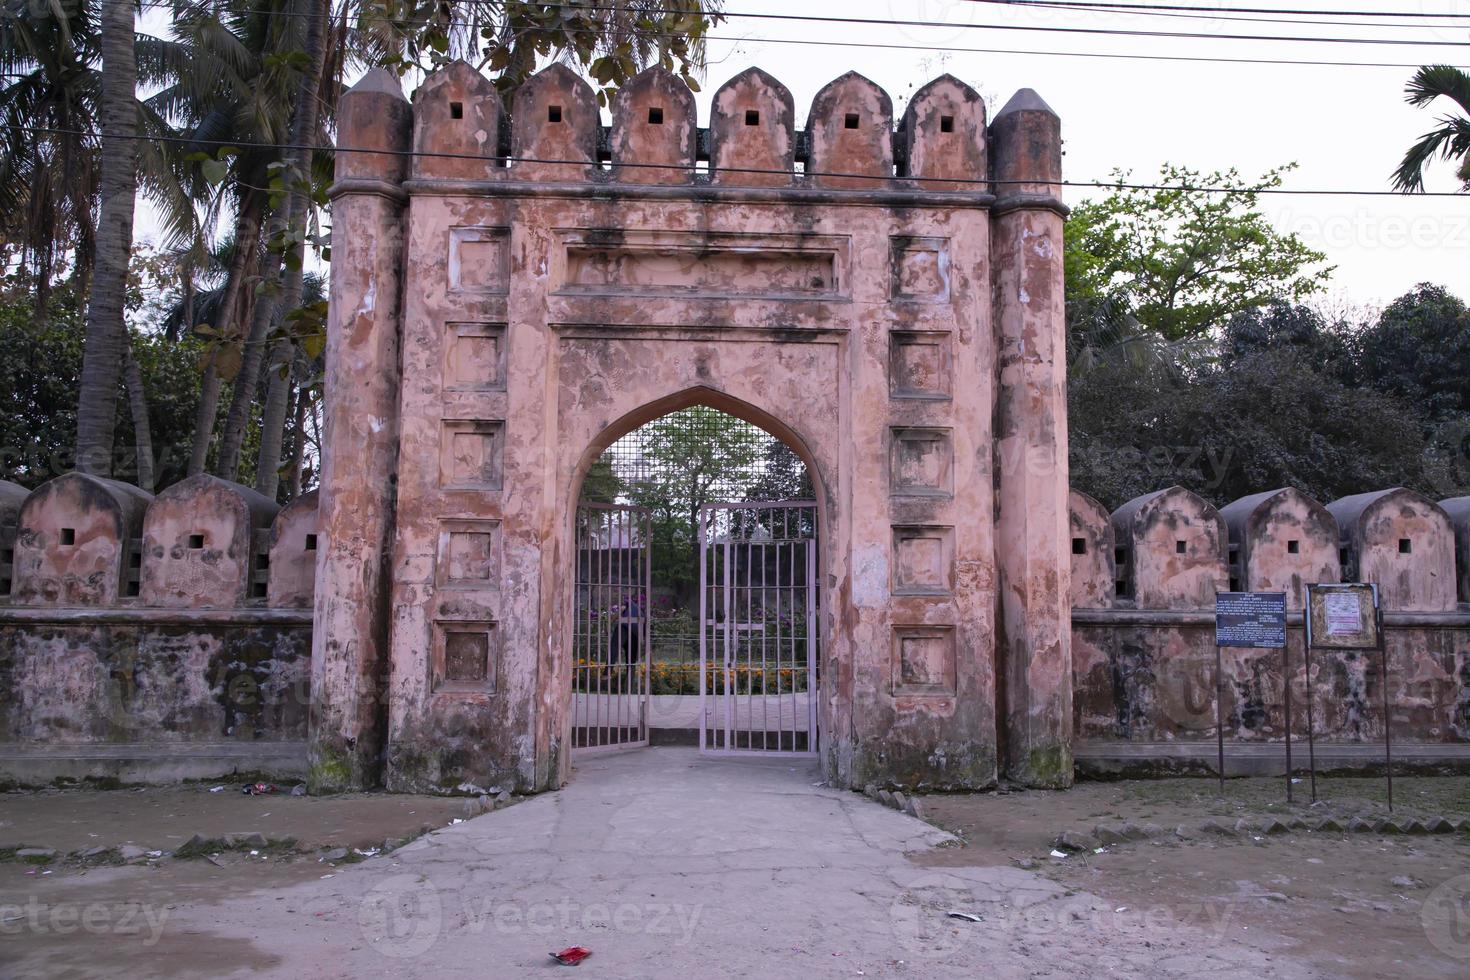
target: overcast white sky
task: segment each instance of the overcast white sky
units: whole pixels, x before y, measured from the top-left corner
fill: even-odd
[[[1440,61],[1470,67],[1470,20],[1438,28],[1424,18],[1382,19],[1367,27],[1255,22],[1222,12],[1181,18],[1045,8],[1022,10],[970,0],[850,0],[796,4],[779,0],[726,0],[728,11],[944,22],[938,27],[818,23],[733,16],[712,36],[707,84],[699,98],[702,126],[708,122],[709,96],[723,81],[751,64],[759,65],[793,90],[799,126],[820,86],[849,70],[858,70],[889,91],[899,114],[913,90],[936,74],[950,72],[983,92],[995,112],[1017,88],[1034,87],[1061,116],[1066,144],[1065,173],[1069,180],[1105,180],[1114,166],[1129,169],[1146,183],[1165,161],[1208,171],[1236,167],[1249,177],[1294,160],[1300,167],[1287,177],[1287,188],[1388,190],[1388,177],[1407,147],[1452,105],[1413,109],[1402,98],[1412,67],[1344,67],[1129,60],[1050,56],[1033,52],[1051,51],[1420,64]],[[1299,232],[1337,267],[1332,290],[1339,300],[1379,306],[1425,280],[1469,297],[1470,195],[1455,198],[1279,196],[1264,203],[1279,228]],[[1468,0],[1149,0],[1207,6],[1470,14]],[[993,25],[1294,36],[1302,41],[1155,38],[998,30]],[[1313,36],[1441,41],[1440,47],[1311,42]],[[1428,189],[1457,190],[1450,166],[1436,165]],[[816,45],[811,41],[916,46],[917,50]],[[1070,202],[1102,192],[1070,187]],[[957,48],[1010,49],[1029,53],[974,53]],[[141,215],[139,235],[147,235],[153,223]]]

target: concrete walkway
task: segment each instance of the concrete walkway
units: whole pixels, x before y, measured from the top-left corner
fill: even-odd
[[[812,977],[1161,977],[1306,977],[1312,975],[1235,937],[1121,913],[1036,874],[1012,868],[922,868],[904,856],[945,844],[947,834],[854,794],[824,787],[814,766],[804,762],[702,758],[687,748],[657,748],[580,760],[569,788],[434,833],[397,852],[285,890],[256,892],[195,909],[179,907],[167,931],[219,949],[247,952],[252,976],[507,977],[561,975],[547,953],[578,943],[594,950],[578,975],[597,978]],[[982,915],[979,923],[946,917],[950,909]],[[227,975],[232,962],[216,962],[211,975]]]

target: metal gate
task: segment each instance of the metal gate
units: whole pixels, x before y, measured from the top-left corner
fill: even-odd
[[[818,609],[817,510],[813,502],[712,504],[701,507],[698,525],[700,556],[700,750],[713,753],[814,754],[817,750],[818,637],[820,633]]]
[[[577,510],[575,532],[576,548],[571,747],[577,752],[648,745],[650,551],[650,517],[647,508],[584,503]]]

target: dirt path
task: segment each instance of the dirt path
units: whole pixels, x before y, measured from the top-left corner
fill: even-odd
[[[558,970],[546,953],[577,942],[594,949],[582,975],[601,977],[984,977],[995,980],[1090,977],[1317,980],[1337,974],[1312,967],[1289,949],[1290,939],[1268,931],[1222,929],[1210,922],[1139,917],[1065,879],[988,861],[937,865],[968,852],[944,832],[854,794],[827,788],[807,764],[702,759],[689,750],[658,748],[583,764],[568,788],[437,831],[387,855],[332,869],[306,861],[245,863],[226,868],[184,861],[23,877],[20,865],[0,865],[0,905],[21,910],[0,945],[0,974],[9,977],[168,976],[393,977],[520,977]],[[96,927],[76,927],[91,911]]]

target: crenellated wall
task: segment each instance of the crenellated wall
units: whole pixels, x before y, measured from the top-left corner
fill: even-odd
[[[691,404],[711,405],[767,428],[803,456],[817,488],[823,578],[821,758],[834,780],[984,787],[1002,772],[1034,785],[1065,785],[1071,776],[1061,252],[1060,121],[1034,93],[1024,92],[991,121],[977,92],[947,75],[919,90],[896,127],[890,96],[854,72],[825,85],[803,114],[777,78],[751,67],[715,89],[704,129],[687,85],[654,67],[618,91],[605,127],[592,89],[562,65],[537,73],[502,110],[490,86],[466,65],[450,65],[403,99],[393,78],[374,72],[344,97],[343,145],[402,154],[339,156],[326,400],[329,428],[371,415],[380,427],[327,433],[320,513],[325,546],[316,587],[314,786],[428,789],[469,785],[555,786],[569,776],[572,518],[583,473],[604,446],[642,422]],[[371,410],[334,376],[381,380]],[[371,711],[363,681],[386,676],[386,714]],[[472,578],[455,575],[461,553],[479,555]],[[373,494],[395,484],[392,505]]]
[[[799,117],[790,91],[758,67],[741,72],[714,91],[706,128],[685,83],[655,67],[621,87],[605,127],[594,91],[564,65],[538,72],[505,104],[487,77],[459,62],[429,76],[408,101],[394,75],[369,71],[339,104],[320,489],[281,508],[245,487],[200,475],[152,495],[114,482],[68,473],[30,491],[0,483],[0,780],[45,781],[60,775],[159,778],[251,770],[305,774],[315,792],[368,787],[453,792],[465,787],[554,788],[570,776],[576,508],[583,476],[605,447],[640,424],[689,405],[709,405],[764,427],[800,455],[815,485],[820,569],[818,752],[833,784],[969,789],[1011,781],[1062,788],[1075,769],[1206,769],[1213,750],[1213,597],[1226,588],[1286,591],[1298,619],[1303,584],[1359,578],[1381,583],[1388,628],[1392,725],[1405,751],[1437,764],[1470,756],[1470,504],[1390,490],[1320,505],[1290,487],[1249,496],[1220,509],[1180,486],[1141,496],[1113,511],[1068,486],[1060,119],[1035,92],[1023,88],[991,118],[975,90],[947,74],[919,88],[897,120],[888,94],[855,72],[834,79]],[[1225,732],[1240,753],[1269,762],[1280,746],[1285,686],[1306,697],[1298,626],[1288,670],[1276,651],[1227,651]],[[1322,753],[1348,765],[1371,756],[1386,724],[1372,659],[1337,653],[1317,658],[1311,685]]]
[[[195,476],[153,496],[126,484],[69,472],[28,492],[6,489],[0,512],[0,537],[14,572],[0,593],[0,784],[91,778],[149,781],[258,772],[282,776],[304,774],[309,694],[310,613],[314,560],[297,557],[316,526],[315,495],[309,493],[276,515],[276,505],[248,488],[207,476]]]
[[[1470,757],[1470,608],[1455,602],[1457,533],[1462,534],[1467,509],[1453,499],[1442,506],[1401,488],[1352,496],[1324,505],[1290,487],[1243,497],[1216,511],[1194,495],[1175,488],[1129,501],[1108,519],[1090,497],[1073,492],[1073,538],[1090,546],[1110,528],[1119,534],[1118,568],[1133,564],[1132,575],[1121,573],[1110,601],[1098,602],[1095,584],[1073,611],[1073,653],[1079,766],[1102,772],[1213,771],[1216,733],[1213,586],[1225,574],[1232,591],[1285,591],[1289,614],[1287,666],[1280,650],[1226,648],[1223,652],[1223,718],[1232,771],[1280,771],[1285,735],[1285,683],[1289,676],[1294,700],[1293,738],[1307,737],[1306,700],[1310,689],[1319,761],[1328,767],[1372,765],[1381,759],[1385,724],[1381,673],[1377,654],[1352,651],[1317,651],[1308,684],[1301,623],[1305,584],[1347,580],[1377,582],[1384,611],[1391,721],[1400,757],[1414,766],[1466,766]],[[1084,566],[1084,581],[1096,583],[1099,573]],[[1224,553],[1217,544],[1222,526],[1229,538]],[[1089,561],[1074,548],[1074,570]]]

